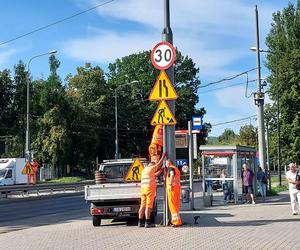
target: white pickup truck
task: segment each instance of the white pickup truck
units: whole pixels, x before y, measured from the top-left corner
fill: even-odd
[[[85,186],[85,200],[91,203],[90,212],[92,216],[93,226],[101,226],[101,219],[124,217],[133,216],[137,218],[140,204],[140,195],[141,191],[140,182],[125,183],[124,179],[130,167],[134,161],[133,159],[120,159],[118,160],[107,160],[99,165],[99,171],[105,174],[105,182],[100,184],[90,185]],[[156,202],[151,217],[152,222],[154,222],[157,210]],[[141,161],[145,167],[147,163],[145,161]]]

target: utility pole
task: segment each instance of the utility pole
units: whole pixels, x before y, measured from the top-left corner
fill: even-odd
[[[261,77],[260,57],[259,36],[259,30],[258,13],[258,9],[256,4],[255,8],[256,20],[256,48],[257,70],[257,86],[258,90],[257,91],[254,95],[255,104],[257,107],[257,111],[258,133],[258,140],[259,158],[260,166],[263,170],[264,171],[266,170],[265,163],[265,142],[264,121],[264,92],[262,92]]]
[[[270,166],[269,151],[269,121],[267,118],[266,122],[266,126],[267,138],[266,142],[267,152],[267,164],[268,176],[267,174],[268,178],[268,182],[269,186],[268,189],[271,190],[271,179]]]
[[[194,195],[193,178],[193,140],[192,127],[192,123],[190,120],[188,123],[188,137],[189,155],[189,165],[190,183],[190,191],[191,195],[190,206],[190,210],[194,210]]]
[[[174,163],[176,159],[175,142],[175,125],[166,125],[168,126],[164,126],[163,141],[163,143],[164,151],[167,152],[167,157],[173,161]],[[170,9],[169,0],[164,0],[164,27],[162,33],[162,40],[165,41],[170,42],[168,43],[173,44],[173,34],[170,25]],[[167,226],[168,224],[168,210],[167,195],[166,186],[164,189],[164,193],[165,197],[163,207],[164,208],[163,219],[164,225]],[[174,84],[174,69],[173,64],[171,67],[166,70],[166,72],[172,84]],[[170,109],[174,116],[175,116],[175,101],[170,99],[167,103]]]
[[[279,121],[280,114],[280,110],[279,93],[279,89],[278,72],[278,55],[277,53],[275,54],[276,60],[276,92],[277,110],[277,155],[278,167],[279,185],[280,186],[282,185],[281,172],[281,155],[280,134],[280,119]]]
[[[166,136],[164,139],[165,143],[166,141],[166,146],[165,150],[167,153],[168,158],[175,162],[176,158],[175,143],[175,125],[167,125],[169,126],[165,126],[166,134],[165,132]],[[170,25],[170,17],[169,0],[164,0],[164,28],[162,33],[162,37],[163,41],[166,41],[173,45],[173,34]],[[169,69],[165,70],[172,84],[174,85],[174,69],[173,64]],[[175,101],[170,99],[167,103],[170,109],[174,116],[175,116]]]

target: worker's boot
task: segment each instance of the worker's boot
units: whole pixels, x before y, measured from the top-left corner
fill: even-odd
[[[138,222],[138,227],[144,227],[145,225],[145,220],[143,219],[139,219]]]
[[[156,226],[149,221],[151,220],[146,220],[145,227],[145,228],[149,228],[154,227]]]

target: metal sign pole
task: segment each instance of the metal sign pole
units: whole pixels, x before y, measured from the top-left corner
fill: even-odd
[[[194,210],[194,197],[193,180],[193,141],[192,128],[191,121],[189,121],[188,124],[188,134],[189,138],[188,142],[189,148],[189,165],[190,183],[190,194],[191,198],[190,203],[190,209],[193,210]]]
[[[173,125],[170,125],[166,126],[166,140],[167,144],[165,149],[168,155],[168,158],[175,162],[176,158],[175,143],[175,126]],[[170,25],[170,15],[169,0],[164,0],[164,28],[162,34],[162,36],[163,40],[168,42],[173,45],[173,34]],[[174,69],[173,65],[167,69],[166,72],[172,84],[174,84]],[[174,100],[170,100],[166,102],[170,108],[171,111],[175,118],[175,102]]]
[[[167,191],[166,179],[167,175],[167,170],[165,167],[164,172],[164,183],[163,190],[164,195],[163,204],[163,225],[166,226],[168,225],[168,208]],[[163,152],[167,151],[166,150],[166,126],[164,126],[163,129]]]

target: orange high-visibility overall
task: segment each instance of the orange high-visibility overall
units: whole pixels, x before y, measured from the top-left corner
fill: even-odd
[[[148,149],[151,160],[151,161],[158,162],[158,160],[159,160],[163,145],[163,125],[156,125],[155,129],[154,130],[152,138],[151,143]]]
[[[36,161],[35,161],[31,164],[33,171],[33,173],[28,175],[30,185],[31,184],[36,184],[36,176],[39,166],[38,162]]]
[[[179,214],[180,204],[180,172],[176,166],[171,166],[175,169],[175,174],[172,185],[171,180],[169,175],[167,175],[166,183],[167,185],[168,205],[171,215],[171,219],[172,217],[171,223],[176,226],[178,226],[182,225],[182,222]]]
[[[156,182],[155,171],[156,173],[158,167],[155,165],[151,166],[149,166],[143,169],[141,176],[141,207],[147,207],[151,209],[153,208],[153,204],[156,196]]]

